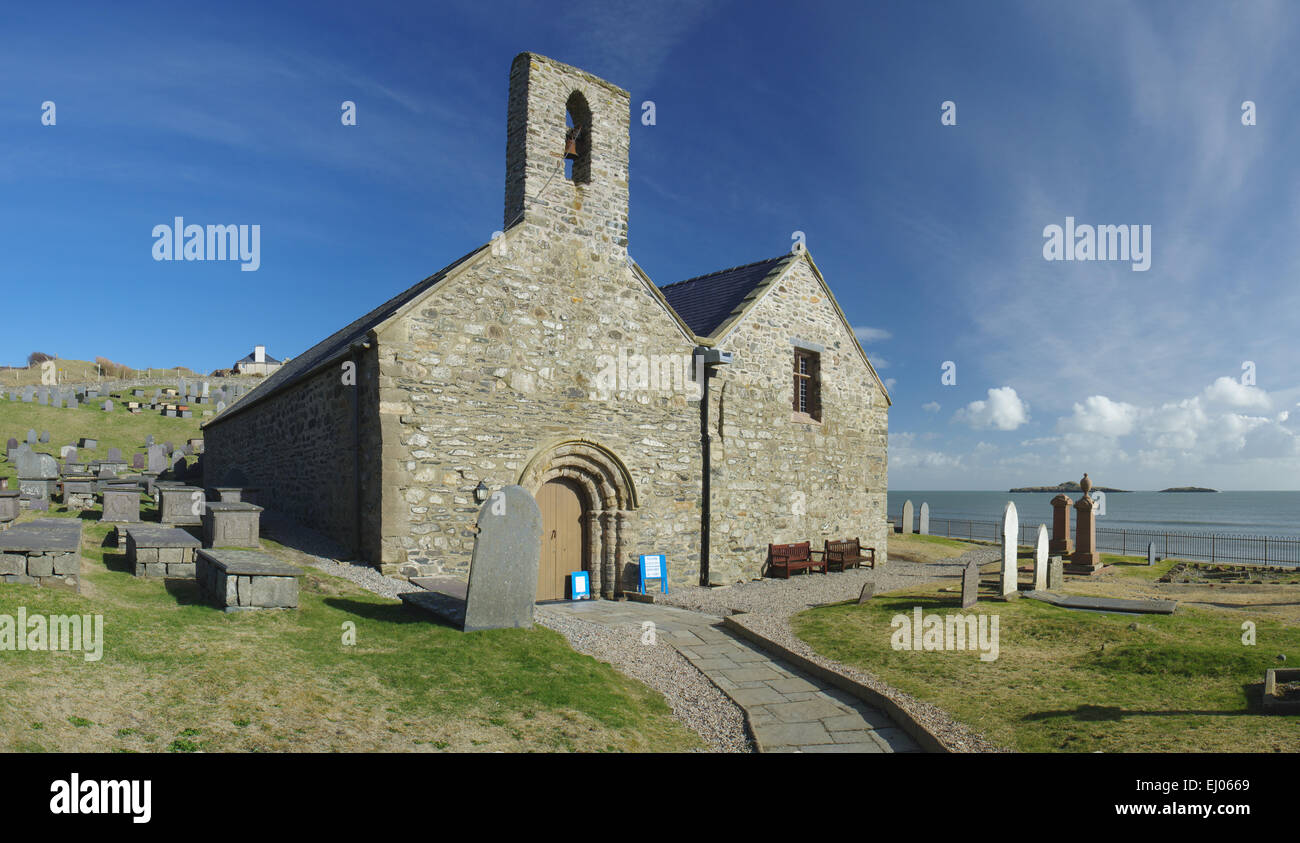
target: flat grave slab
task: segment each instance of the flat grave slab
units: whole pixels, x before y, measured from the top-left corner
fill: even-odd
[[[1141,600],[1056,594],[1052,592],[1035,590],[1026,592],[1023,596],[1066,608],[1144,614],[1173,614],[1178,605],[1176,601],[1158,600]]]
[[[303,570],[258,551],[221,549],[198,549],[197,553],[196,574],[201,593],[219,607],[227,611],[275,608],[298,608],[298,580],[303,574]]]
[[[79,577],[81,534],[81,520],[75,518],[39,519],[15,525],[0,534],[0,575],[6,583],[66,586],[79,590]]]
[[[149,524],[137,524],[125,528],[127,560],[135,576],[194,579],[196,575],[196,553],[200,546],[199,540],[183,529]]]

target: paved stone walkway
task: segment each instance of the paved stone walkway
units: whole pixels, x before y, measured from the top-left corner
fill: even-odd
[[[745,711],[760,752],[920,752],[920,747],[881,711],[834,687],[801,672],[719,627],[721,618],[670,606],[612,601],[545,604],[547,609],[591,622],[634,630],[644,636],[646,622],[653,623],[656,644],[667,643],[678,650]]]

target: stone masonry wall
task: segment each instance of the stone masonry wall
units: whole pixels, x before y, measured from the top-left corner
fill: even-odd
[[[357,386],[344,385],[341,364],[327,368],[271,399],[219,417],[205,426],[204,485],[215,486],[231,469],[239,469],[259,491],[258,503],[268,509],[278,511],[332,538],[362,558],[376,562],[377,543],[361,547],[357,532],[357,476],[360,471],[364,491],[371,471],[377,464],[377,433],[365,427],[366,408],[374,406],[374,349],[359,359]],[[372,498],[363,499],[363,516],[373,519],[378,515]],[[360,449],[356,437],[358,410],[363,414]]]
[[[383,568],[390,571],[406,561],[434,565],[445,574],[466,577],[472,553],[477,512],[474,490],[481,479],[494,489],[519,482],[528,462],[561,440],[580,439],[600,444],[623,461],[635,485],[640,506],[629,519],[621,566],[624,588],[633,588],[638,553],[667,553],[671,584],[698,582],[701,471],[699,449],[698,392],[689,382],[683,389],[646,389],[631,377],[637,361],[628,361],[628,377],[618,382],[618,360],[636,355],[689,362],[693,345],[617,254],[602,258],[577,238],[557,243],[549,232],[524,224],[509,232],[505,245],[509,255],[489,255],[379,335],[380,405],[384,439]]]
[[[710,580],[715,583],[729,583],[760,576],[768,543],[810,541],[816,550],[828,539],[860,537],[864,546],[875,546],[880,560],[886,557],[887,402],[857,350],[856,342],[817,281],[807,259],[797,261],[775,288],[768,291],[718,347],[735,353],[735,363],[718,367],[710,385],[710,429],[712,440]],[[792,409],[794,347],[791,337],[824,346],[820,356],[822,417],[820,423],[796,423]]]

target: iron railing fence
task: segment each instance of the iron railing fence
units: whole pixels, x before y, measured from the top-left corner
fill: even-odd
[[[1300,537],[1266,536],[1214,533],[1200,533],[1139,529],[1119,529],[1098,527],[1096,531],[1097,549],[1101,552],[1123,555],[1146,555],[1148,544],[1153,544],[1156,556],[1215,562],[1265,564],[1300,567]],[[957,539],[997,542],[1001,540],[1001,524],[997,521],[987,521],[937,518],[930,517],[929,534]],[[1019,527],[1018,545],[1031,545],[1035,542],[1039,525],[1023,523]],[[899,529],[902,516],[893,516],[890,521],[895,530]]]

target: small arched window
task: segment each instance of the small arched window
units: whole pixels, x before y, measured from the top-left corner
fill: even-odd
[[[590,108],[584,96],[575,90],[570,96],[566,104],[566,151],[569,146],[568,141],[573,140],[574,157],[570,158],[566,157],[565,166],[567,178],[576,184],[590,183],[591,177],[592,121]]]

